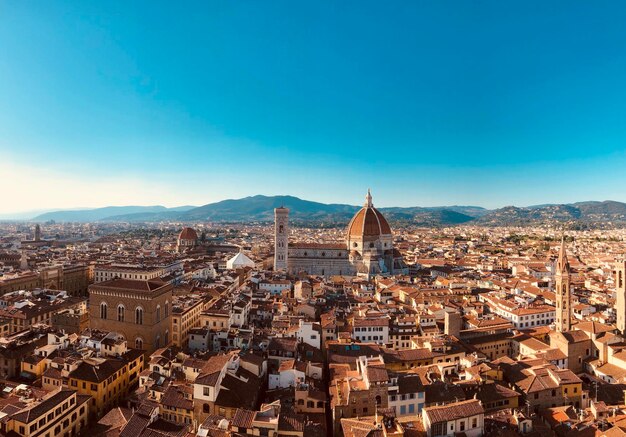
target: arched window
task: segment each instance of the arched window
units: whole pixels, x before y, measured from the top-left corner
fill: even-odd
[[[157,334],[155,338],[155,347],[156,349],[160,348],[160,339],[161,341],[160,335]]]
[[[170,302],[166,301],[164,307],[164,315],[166,319],[169,315],[169,303]]]
[[[141,307],[137,307],[135,313],[135,323],[140,325],[143,324],[143,310]]]
[[[169,342],[169,330],[167,330],[165,331],[164,342],[164,346],[168,346]]]
[[[107,304],[106,302],[102,302],[100,305],[100,318],[103,319],[107,319]]]
[[[380,395],[377,395],[375,399],[376,399],[376,403],[377,405],[381,405],[382,400]]]
[[[161,309],[160,305],[157,305],[156,310],[156,321],[157,323],[160,322],[161,318]]]
[[[143,339],[139,337],[137,337],[135,341],[135,348],[138,349],[142,350],[143,348]]]
[[[125,320],[125,308],[123,304],[119,304],[117,308],[117,320],[120,322],[124,322]]]

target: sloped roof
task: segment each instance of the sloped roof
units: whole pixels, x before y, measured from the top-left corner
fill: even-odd
[[[449,421],[481,414],[484,414],[484,410],[479,400],[472,399],[442,406],[427,407],[424,409],[429,418],[431,423],[437,423]]]
[[[254,267],[255,263],[247,256],[243,252],[239,252],[234,256],[227,261],[227,268],[231,269],[235,266]]]

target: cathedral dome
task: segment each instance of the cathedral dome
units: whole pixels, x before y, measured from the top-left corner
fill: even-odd
[[[375,237],[383,235],[391,235],[391,229],[385,217],[373,206],[371,194],[368,189],[368,192],[365,205],[358,211],[349,223],[347,232],[349,237]]]
[[[189,227],[185,227],[180,233],[178,237],[179,240],[192,240],[194,241],[198,239],[198,235],[194,229]]]

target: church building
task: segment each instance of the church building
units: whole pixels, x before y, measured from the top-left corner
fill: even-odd
[[[393,248],[393,237],[391,228],[382,213],[374,207],[369,189],[364,206],[352,218],[347,228],[345,241],[334,243],[288,243],[288,209],[283,207],[275,209],[276,224],[275,229],[275,271],[285,270],[291,274],[303,273],[324,276],[339,275],[371,277],[376,275],[407,274],[408,269],[399,251]]]

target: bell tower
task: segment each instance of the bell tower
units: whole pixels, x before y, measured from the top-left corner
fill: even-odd
[[[28,270],[29,266],[28,265],[28,260],[26,252],[24,249],[22,249],[20,259],[20,268],[23,272],[24,271]]]
[[[274,268],[275,271],[286,271],[288,268],[288,225],[289,209],[281,206],[281,207],[275,209],[275,221]]]
[[[563,236],[556,268],[555,281],[556,305],[556,330],[560,332],[566,332],[571,330],[571,319],[572,313],[571,311],[570,268],[565,247],[565,242]]]
[[[615,263],[615,274],[616,308],[617,328],[622,335],[626,335],[626,263],[626,259],[621,259]]]

